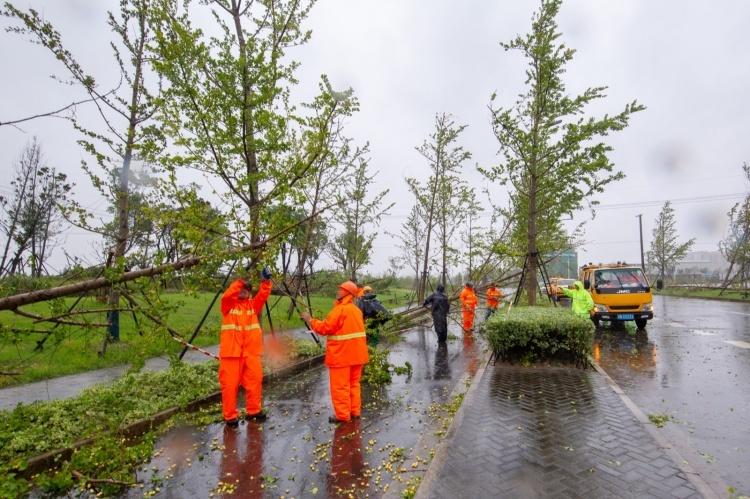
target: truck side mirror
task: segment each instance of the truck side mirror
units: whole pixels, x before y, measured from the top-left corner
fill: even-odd
[[[590,280],[586,279],[588,280],[584,280],[583,285],[584,283],[584,289],[589,290],[591,286],[590,285]]]
[[[663,284],[663,280],[661,279],[657,279],[656,283],[656,287],[658,290],[662,290],[664,286]]]

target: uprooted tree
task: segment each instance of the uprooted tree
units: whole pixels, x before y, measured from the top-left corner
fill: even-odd
[[[561,43],[556,19],[562,0],[542,0],[539,11],[533,16],[531,32],[500,45],[507,51],[519,50],[527,60],[525,90],[511,107],[495,107],[496,93],[491,98],[492,127],[500,148],[500,164],[479,170],[490,180],[510,187],[510,208],[507,214],[513,225],[512,241],[520,243],[519,252],[528,258],[525,286],[530,305],[536,304],[537,276],[540,255],[560,249],[539,242],[565,240],[561,219],[582,208],[586,202],[596,204],[589,196],[603,192],[606,185],[625,176],[616,171],[608,156],[613,149],[602,140],[612,132],[624,129],[633,113],[643,110],[643,106],[634,101],[618,114],[597,118],[584,116],[586,106],[605,97],[606,87],[592,87],[577,96],[568,96],[563,78],[566,66],[573,58],[575,51]]]

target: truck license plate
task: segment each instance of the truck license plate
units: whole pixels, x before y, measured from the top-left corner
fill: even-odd
[[[617,314],[617,319],[620,320],[633,320],[634,318],[634,314]]]

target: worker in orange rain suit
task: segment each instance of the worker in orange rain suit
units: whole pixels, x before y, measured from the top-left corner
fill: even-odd
[[[266,420],[266,414],[261,411],[263,374],[261,359],[263,351],[263,338],[259,318],[263,307],[270,294],[272,286],[270,270],[266,267],[262,272],[262,280],[257,294],[253,297],[251,284],[242,278],[232,282],[222,296],[221,303],[222,321],[219,354],[219,378],[222,394],[222,403],[224,420],[228,426],[234,427],[238,426],[237,396],[240,385],[245,389],[247,417],[259,421]]]
[[[463,322],[463,327],[464,331],[468,332],[472,330],[475,312],[478,301],[475,292],[474,292],[472,283],[467,282],[459,297],[462,306]]]
[[[333,308],[324,320],[313,319],[308,312],[302,312],[301,317],[309,325],[312,330],[327,337],[325,363],[329,369],[330,389],[334,413],[328,420],[333,423],[350,421],[352,417],[357,419],[361,413],[361,401],[360,380],[364,364],[368,362],[368,354],[363,314],[353,301],[358,295],[358,287],[351,281],[346,281],[339,286]]]
[[[487,310],[486,314],[485,319],[486,320],[493,314],[498,310],[499,303],[503,296],[502,292],[496,287],[495,283],[491,283],[486,291],[486,298]]]

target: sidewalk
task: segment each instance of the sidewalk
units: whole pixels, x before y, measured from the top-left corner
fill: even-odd
[[[14,408],[18,403],[29,404],[36,401],[42,401],[64,399],[74,397],[84,389],[95,385],[114,381],[129,369],[127,364],[113,367],[94,370],[53,378],[46,380],[0,389],[0,410],[9,410]],[[167,355],[146,360],[142,371],[158,371],[167,369],[170,365]],[[212,359],[194,350],[188,350],[183,360],[188,363],[200,363]],[[218,345],[202,348],[214,354],[218,353]]]
[[[698,490],[706,490],[699,477],[688,478],[666,449],[660,445],[608,384],[605,377],[597,372],[558,367],[539,367],[527,368],[497,363],[488,367],[464,402],[451,432],[431,464],[416,495],[422,498],[483,497],[609,497],[623,498],[658,497],[695,498],[704,497]]]

